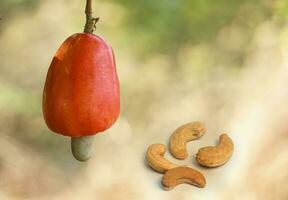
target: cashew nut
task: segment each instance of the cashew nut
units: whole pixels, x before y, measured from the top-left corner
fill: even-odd
[[[214,147],[212,146],[204,147],[198,150],[196,157],[197,162],[202,165],[208,167],[216,167],[220,166],[224,164],[231,158],[234,148],[233,142],[229,137],[227,134],[223,134],[221,135],[220,136],[219,143]]]
[[[186,147],[186,143],[190,141],[195,140],[201,137],[206,131],[206,129],[203,123],[199,122],[192,122],[181,126],[174,131],[170,138],[170,141],[169,146],[171,154],[178,159],[183,159],[187,158],[188,154]]]
[[[146,155],[146,159],[150,167],[157,171],[158,172],[163,173],[170,169],[179,166],[169,161],[165,158],[164,157],[165,151],[166,153],[166,149],[165,145],[161,144],[153,144],[148,147]]]
[[[176,186],[180,184],[185,183],[193,185],[201,188],[205,187],[206,183],[205,176],[204,178],[203,174],[196,170],[188,167],[177,167],[167,171],[164,175],[162,179],[162,186],[163,184],[165,190],[170,190],[174,188]]]
[[[84,136],[76,138],[74,137],[71,138],[71,147],[72,153],[75,159],[76,159],[79,161],[85,161],[89,160],[92,155],[93,155],[94,151],[93,145],[94,139],[95,136],[93,135],[91,136]]]

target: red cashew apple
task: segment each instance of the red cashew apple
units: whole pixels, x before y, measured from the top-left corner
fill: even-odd
[[[114,54],[112,48],[100,37],[89,32],[87,33],[77,33],[67,38],[57,51],[48,70],[46,81],[43,94],[43,112],[45,121],[50,130],[59,134],[71,137],[72,152],[75,158],[81,161],[89,160],[90,156],[93,139],[91,136],[104,131],[112,126],[118,118],[120,107],[119,83],[115,66]]]
[[[44,117],[48,127],[55,132],[66,136],[75,137],[86,136],[101,132],[109,128],[116,120],[119,113],[119,86],[112,49],[105,41],[98,36],[84,33],[78,33],[68,38],[61,46],[56,53],[49,68],[46,80],[43,97],[43,107]]]

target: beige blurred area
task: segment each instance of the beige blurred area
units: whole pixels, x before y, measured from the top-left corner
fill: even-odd
[[[245,1],[208,1],[175,1],[139,1],[139,5],[131,0],[112,1],[93,0],[95,14],[101,17],[96,33],[102,35],[114,48],[121,87],[121,115],[115,125],[103,133],[97,135],[95,141],[95,155],[86,163],[76,162],[70,151],[70,138],[55,134],[48,130],[44,122],[41,108],[42,92],[47,71],[53,55],[62,42],[70,35],[83,30],[85,0],[44,0],[40,1],[16,0],[11,1],[3,0],[0,9],[0,180],[0,200],[9,200],[49,200],[115,200],[158,200],[187,199],[224,200],[288,199],[288,23],[288,4],[285,0]],[[201,140],[192,142],[187,145],[190,155],[185,161],[176,160],[167,152],[165,156],[175,163],[186,165],[200,170],[206,176],[207,186],[202,189],[188,185],[180,185],[169,191],[164,191],[161,186],[161,175],[149,168],[145,162],[145,153],[148,145],[154,143],[167,144],[170,134],[179,126],[190,121],[202,121],[206,124],[208,131]],[[224,132],[230,135],[235,145],[235,151],[231,160],[221,168],[209,169],[200,167],[194,160],[195,154],[200,147],[216,144],[219,135]],[[183,19],[187,20],[176,23],[176,18]],[[225,20],[213,22],[222,16]],[[191,32],[185,32],[191,26]],[[157,12],[161,10],[163,17]]]

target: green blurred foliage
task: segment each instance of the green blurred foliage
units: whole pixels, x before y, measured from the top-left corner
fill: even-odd
[[[125,17],[125,21],[122,27],[124,33],[123,37],[130,38],[131,43],[129,43],[138,53],[141,59],[146,58],[156,53],[162,53],[172,55],[176,55],[179,50],[186,45],[196,44],[205,41],[210,41],[214,39],[220,29],[231,22],[241,9],[241,7],[250,7],[250,12],[244,13],[243,18],[247,19],[247,22],[251,20],[253,21],[257,18],[259,13],[263,15],[262,19],[266,19],[271,13],[271,8],[267,7],[266,1],[260,0],[221,0],[217,1],[211,0],[178,0],[180,1],[168,0],[157,1],[149,0],[142,0],[138,1],[130,0],[118,0],[120,1],[109,0],[109,1],[122,6],[126,9]],[[30,9],[35,7],[41,1],[31,0],[2,0],[0,3],[0,14],[5,15],[19,9]],[[287,1],[277,1],[278,14],[283,17],[287,16]],[[96,2],[93,6],[97,8]]]
[[[231,22],[241,7],[246,5],[253,8],[252,12],[257,18],[257,13],[268,14],[267,9],[261,0],[221,0],[217,1],[211,0],[178,0],[180,1],[166,0],[159,1],[147,0],[136,1],[132,0],[120,0],[115,2],[122,5],[127,9],[126,18],[126,24],[128,27],[128,33],[131,38],[131,45],[143,48],[137,48],[140,52],[142,56],[148,56],[156,52],[161,53],[176,54],[180,48],[186,45],[195,44],[205,41],[214,39],[219,29]],[[255,16],[249,16],[249,20],[253,18]]]
[[[283,18],[281,19],[287,20],[288,18],[288,1],[284,0],[279,0],[278,2],[277,0],[276,9],[276,17]]]
[[[27,9],[32,6],[32,7],[36,5],[40,1],[32,0],[1,0],[0,3],[0,14],[5,15],[16,9],[23,8]]]

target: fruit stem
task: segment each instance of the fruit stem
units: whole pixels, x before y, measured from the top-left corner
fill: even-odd
[[[100,18],[98,17],[94,18],[92,15],[92,0],[86,0],[86,6],[85,10],[86,18],[86,23],[84,28],[84,32],[87,33],[93,34],[93,31],[96,30],[96,23],[98,22]]]

